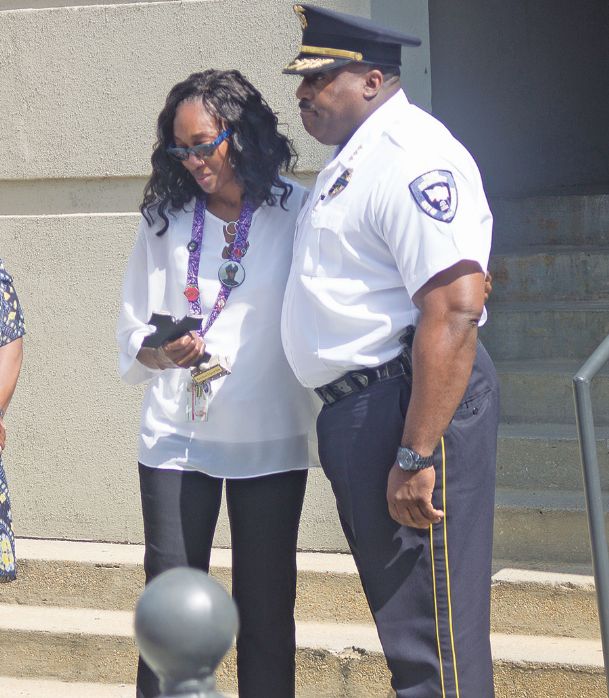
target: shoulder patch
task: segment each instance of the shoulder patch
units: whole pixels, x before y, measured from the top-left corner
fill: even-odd
[[[447,170],[433,170],[412,181],[409,186],[411,192],[418,206],[428,215],[434,219],[442,222],[449,223],[454,219],[457,210],[458,198],[456,184],[452,173]]]

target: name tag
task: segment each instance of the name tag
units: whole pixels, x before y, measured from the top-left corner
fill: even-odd
[[[211,358],[209,362],[200,364],[198,367],[191,369],[191,374],[192,382],[197,385],[201,385],[227,375],[231,374],[231,367],[228,357],[221,357],[216,355]]]

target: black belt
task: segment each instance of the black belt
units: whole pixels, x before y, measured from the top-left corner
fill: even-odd
[[[372,384],[402,375],[410,377],[411,373],[409,361],[403,355],[399,356],[385,363],[373,368],[363,368],[350,371],[338,379],[315,389],[316,393],[326,405],[330,405],[354,393],[361,392]]]

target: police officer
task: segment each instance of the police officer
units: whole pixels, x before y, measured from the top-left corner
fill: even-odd
[[[409,103],[399,84],[401,45],[418,46],[419,40],[359,18],[304,4],[294,6],[304,30],[300,52],[284,72],[303,78],[296,92],[304,128],[321,143],[337,146],[333,160],[322,170],[298,222],[292,266],[284,303],[282,333],[287,358],[301,383],[316,390],[324,403],[318,422],[320,460],[334,490],[342,527],[353,553],[399,698],[487,698],[493,694],[489,612],[498,402],[495,368],[476,336],[484,319],[484,277],[490,250],[492,220],[476,165],[468,152],[439,121]]]

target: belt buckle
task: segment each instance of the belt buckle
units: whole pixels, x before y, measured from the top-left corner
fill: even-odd
[[[343,377],[332,382],[329,386],[334,394],[334,395],[338,395],[338,400],[353,393],[360,390],[360,386],[352,377],[349,372],[343,376]]]
[[[365,386],[361,384],[358,380],[354,379],[350,372],[330,383],[315,389],[315,391],[325,404],[331,405],[345,397],[362,390]],[[367,385],[367,377],[358,375],[358,377],[365,378]]]

